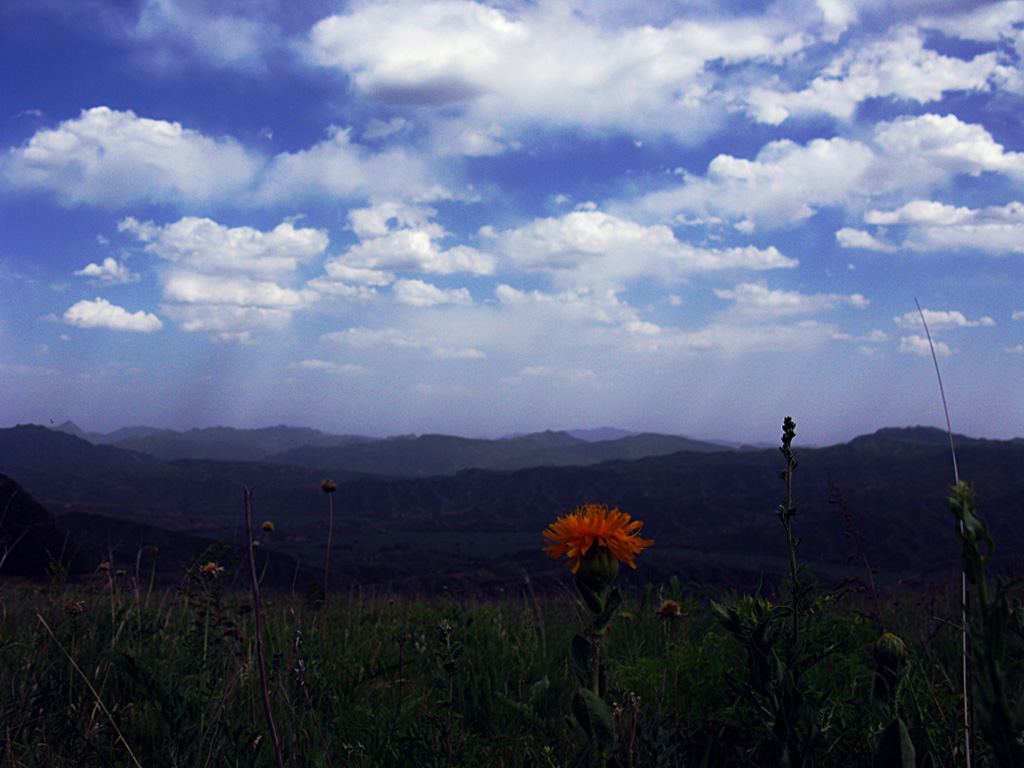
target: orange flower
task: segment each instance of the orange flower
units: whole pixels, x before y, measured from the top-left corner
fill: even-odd
[[[620,513],[617,508],[609,511],[605,505],[588,504],[576,509],[573,513],[559,518],[542,535],[552,543],[542,549],[555,559],[567,554],[572,566],[572,572],[577,573],[581,561],[595,543],[607,549],[614,557],[635,569],[634,556],[644,548],[653,544],[653,540],[639,539],[638,534],[643,523],[639,521],[630,522],[630,514]]]

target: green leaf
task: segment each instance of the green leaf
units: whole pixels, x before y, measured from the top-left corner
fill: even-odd
[[[599,615],[603,612],[604,604],[601,595],[592,589],[585,583],[579,579],[576,579],[576,586],[589,610],[595,615]]]
[[[885,728],[880,736],[872,758],[872,768],[914,768],[916,757],[915,749],[911,740],[907,729],[901,718],[897,717]]]
[[[571,710],[577,722],[594,744],[601,755],[606,758],[610,755],[615,745],[617,735],[614,726],[614,720],[612,712],[606,703],[590,690],[584,688],[577,692],[571,700]]]
[[[592,628],[595,633],[599,633],[605,629],[621,606],[623,602],[623,598],[620,590],[616,586],[608,596],[605,602],[604,609],[595,621]]]
[[[577,634],[573,638],[570,650],[570,668],[582,687],[588,689],[592,686],[593,678],[593,667],[594,653],[591,641],[581,635]]]

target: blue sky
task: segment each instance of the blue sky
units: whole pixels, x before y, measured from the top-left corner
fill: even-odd
[[[286,2],[282,0],[6,0],[0,14],[0,424],[73,420],[88,431],[138,424],[175,428],[287,424],[374,435],[432,432],[478,436],[605,425],[729,440],[776,440],[784,414],[795,417],[801,440],[829,444],[888,425],[943,424],[941,402],[915,297],[929,318],[956,430],[993,439],[1024,435],[1024,67],[1024,2],[833,0],[643,2],[628,0]]]

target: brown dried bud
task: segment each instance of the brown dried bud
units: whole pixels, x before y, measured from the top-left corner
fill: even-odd
[[[654,613],[661,619],[666,621],[675,620],[683,617],[679,603],[672,600],[665,600],[659,609]]]
[[[335,482],[329,479],[322,480],[321,486],[322,490],[326,493],[332,493],[337,490],[338,486]]]

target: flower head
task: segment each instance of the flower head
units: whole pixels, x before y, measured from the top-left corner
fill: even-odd
[[[551,544],[542,549],[556,559],[565,554],[570,560],[573,574],[578,571],[581,562],[596,544],[622,562],[627,563],[635,569],[634,556],[644,548],[653,544],[653,540],[641,540],[637,535],[643,524],[640,520],[631,522],[630,514],[620,513],[617,508],[609,511],[606,505],[588,504],[576,509],[573,513],[559,518],[542,534]]]
[[[680,604],[672,600],[665,600],[660,607],[655,613],[659,618],[665,621],[669,621],[682,618],[685,614],[682,613]]]
[[[224,569],[215,562],[211,561],[199,567],[199,570],[202,575],[207,577],[218,578]]]
[[[324,492],[329,494],[335,492],[338,488],[337,484],[333,481],[329,479],[324,479],[321,484],[321,487]]]
[[[275,529],[273,522],[268,520],[262,524],[262,531],[269,533],[274,531]]]

